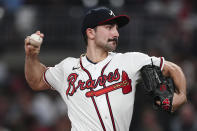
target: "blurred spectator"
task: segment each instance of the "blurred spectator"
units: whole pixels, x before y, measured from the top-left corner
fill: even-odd
[[[197,86],[195,83],[195,85],[188,93],[188,99],[190,100],[192,105],[194,106],[195,112],[197,112]],[[196,79],[197,79],[197,78],[196,77]],[[196,80],[195,79],[195,81],[196,81]]]
[[[171,17],[176,17],[179,12],[180,11],[182,6],[183,6],[182,0],[151,0],[147,2],[146,7],[147,11],[152,14],[155,15],[162,14],[160,15],[165,15]]]
[[[69,119],[68,118],[68,117],[63,116],[59,118],[56,123],[54,129],[56,131],[70,131],[71,129],[71,124]]]
[[[179,115],[177,116],[171,124],[171,130],[174,131],[197,131],[197,120],[196,113],[192,104],[190,103],[186,104],[185,104],[180,111]]]
[[[3,60],[2,59],[5,54],[5,48],[4,50],[3,45],[0,44],[0,90],[3,90],[1,89],[6,87],[6,85],[8,85],[9,72],[9,68],[7,63]]]
[[[188,58],[188,60],[182,61],[182,65],[181,65],[184,71],[187,81],[187,89],[188,91],[191,90],[192,87],[193,89],[196,82],[195,81],[196,76],[195,75],[195,65],[193,61]]]
[[[9,98],[6,96],[2,94],[0,94],[0,129],[5,127],[6,125],[6,121],[8,110],[10,105]]]
[[[194,38],[193,36],[192,47],[192,51],[191,49],[192,53],[192,56],[196,58],[197,58],[197,28],[196,28],[193,33]],[[197,23],[197,22],[196,21],[196,23]]]
[[[36,17],[37,12],[36,9],[30,6],[26,6],[21,8],[15,13],[15,27],[19,33],[20,33],[21,37],[28,35],[26,34],[31,34],[31,33],[33,29],[34,26],[35,28],[36,24],[35,25],[36,21],[37,18]]]
[[[57,119],[58,115],[57,116],[58,113],[56,109],[56,105],[52,102],[49,96],[43,93],[39,93],[35,95],[33,100],[32,103],[32,112],[36,117],[42,125],[53,125],[51,124],[55,123],[56,119]]]
[[[162,131],[162,128],[160,124],[156,114],[153,110],[154,109],[149,108],[145,108],[143,114],[142,112],[141,120],[142,124],[138,125],[141,127],[139,127],[139,131]]]
[[[0,60],[0,88],[2,88],[6,85],[8,81],[7,80],[9,73],[7,64],[3,61]]]
[[[15,11],[23,5],[24,0],[2,0],[2,2],[5,8],[10,12],[14,12]]]

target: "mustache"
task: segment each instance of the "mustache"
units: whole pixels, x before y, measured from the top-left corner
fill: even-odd
[[[118,43],[118,38],[116,36],[115,38],[109,39],[108,38],[108,42],[114,41],[114,43],[115,41],[117,45]]]

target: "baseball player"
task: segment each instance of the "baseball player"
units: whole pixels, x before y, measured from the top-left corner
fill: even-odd
[[[53,67],[47,67],[40,63],[38,56],[40,50],[40,46],[36,47],[31,45],[28,36],[25,40],[25,50],[26,54],[25,63],[25,74],[27,82],[33,90],[41,90],[52,89],[58,91],[68,108],[68,115],[72,125],[72,131],[128,131],[132,117],[133,111],[135,91],[136,91],[136,82],[140,76],[139,70],[145,65],[153,64],[161,69],[164,75],[172,78],[176,86],[176,91],[174,94],[172,106],[174,111],[184,103],[186,102],[186,82],[185,77],[180,67],[173,63],[168,61],[165,61],[163,57],[158,58],[156,57],[151,57],[145,54],[137,52],[118,53],[112,52],[117,48],[119,35],[118,29],[129,23],[130,18],[126,15],[120,15],[116,16],[113,11],[105,7],[98,7],[100,8],[91,9],[85,16],[81,29],[87,48],[86,53],[77,58],[69,57],[63,60],[58,64]],[[38,31],[36,33],[42,37],[44,37],[44,35]],[[158,102],[157,104],[162,104]]]

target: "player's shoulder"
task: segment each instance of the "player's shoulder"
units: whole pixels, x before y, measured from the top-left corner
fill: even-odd
[[[124,53],[114,53],[114,56],[122,58],[134,58],[145,57],[149,56],[147,54],[140,52],[126,52]]]
[[[75,65],[78,63],[79,63],[79,58],[69,57],[66,58],[60,61],[57,65],[59,65],[61,67],[67,67]]]
[[[59,63],[66,64],[73,64],[78,62],[79,60],[79,58],[72,57],[68,57],[64,59]]]
[[[147,56],[147,54],[140,52],[127,52],[123,54],[125,55],[137,57],[135,56]]]

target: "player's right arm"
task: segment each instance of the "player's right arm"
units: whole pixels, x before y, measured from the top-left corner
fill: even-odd
[[[37,47],[30,45],[29,41],[29,37],[28,36],[25,40],[25,54],[26,52],[25,61],[25,76],[26,80],[30,87],[34,90],[43,90],[50,89],[50,88],[45,82],[43,79],[43,74],[47,69],[47,67],[41,63],[40,62],[38,55],[40,51],[40,46]],[[44,37],[44,35],[38,31],[36,33],[42,37]]]

